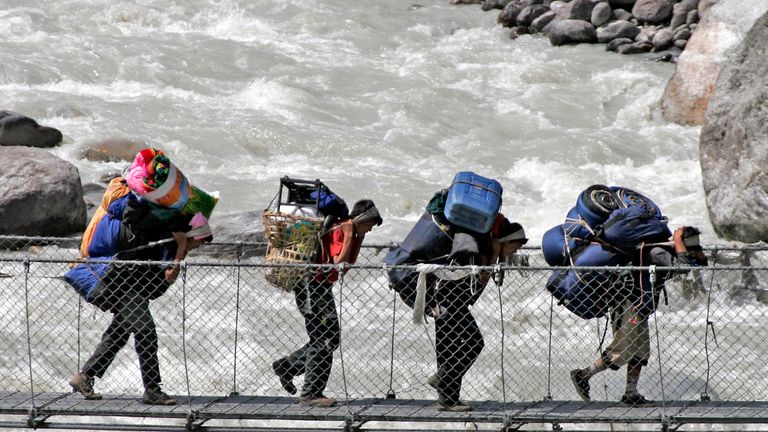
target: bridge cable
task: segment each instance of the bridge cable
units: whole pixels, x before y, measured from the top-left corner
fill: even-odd
[[[343,353],[342,320],[344,308],[343,307],[343,298],[344,278],[346,271],[346,263],[341,263],[339,266],[339,278],[338,282],[339,288],[339,303],[338,307],[339,311],[339,349],[342,374],[342,378],[345,396],[346,409],[347,413],[346,414],[348,420],[351,424],[352,418],[349,402],[349,395],[347,385],[346,373]]]
[[[662,401],[662,411],[661,418],[663,427],[667,425],[666,406],[666,398],[662,363],[659,337],[657,313],[656,294],[656,281],[657,279],[656,266],[652,264],[649,268],[649,277],[652,293],[653,311],[654,319],[655,337],[657,348],[657,358],[659,366],[659,372]]]
[[[188,411],[191,416],[192,412],[192,404],[190,386],[186,347],[186,272],[186,262],[182,261],[181,263],[182,287],[182,350],[184,362],[184,369],[189,409]]]
[[[501,326],[501,370],[502,392],[502,398],[505,406],[507,402],[506,393],[506,388],[504,360],[505,348],[505,332],[503,308],[503,303],[501,290],[502,282],[497,285],[497,290],[499,303],[499,307]],[[500,266],[497,264],[494,269],[496,273],[500,272]]]
[[[233,385],[231,394],[235,395],[239,394],[237,390],[237,354],[239,327],[240,292],[241,286],[241,273],[240,260],[242,241],[238,241],[236,247],[236,259],[238,264],[236,268],[236,291],[235,314],[234,352],[233,357]]]
[[[547,392],[544,398],[546,400],[552,400],[551,387],[551,379],[552,357],[552,343],[553,321],[554,299],[554,294],[550,298],[549,330],[548,331],[548,350],[547,373]]]
[[[77,371],[81,371],[81,325],[82,303],[82,297],[78,295],[78,303],[77,326]]]
[[[25,307],[25,316],[28,358],[29,377],[31,400],[31,411],[36,411],[34,395],[33,375],[32,366],[32,355],[31,342],[30,321],[29,294],[29,286],[28,286],[30,267],[30,262],[28,257],[25,257],[23,262],[24,268]]]
[[[710,319],[710,311],[712,287],[715,273],[713,269],[710,281],[710,285],[707,294],[706,320],[705,323],[705,336],[704,343],[706,363],[706,376],[704,390],[701,396],[701,401],[707,401],[711,399],[708,393],[710,375],[710,369],[711,367],[709,355],[708,340],[709,329],[711,326],[714,341],[717,344],[714,327],[714,323]],[[717,255],[717,246],[715,246],[713,253],[712,267],[715,266]]]
[[[386,395],[386,399],[395,399],[396,395],[393,389],[394,361],[394,350],[395,336],[396,316],[397,292],[393,289],[392,319],[391,347],[390,354],[390,365],[389,388]]]

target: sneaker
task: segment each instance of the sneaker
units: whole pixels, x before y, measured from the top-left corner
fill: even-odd
[[[653,401],[647,399],[642,395],[638,393],[631,394],[626,394],[621,397],[621,403],[628,405],[639,406],[650,405],[654,403]]]
[[[293,377],[288,375],[286,364],[285,366],[286,359],[280,359],[273,362],[272,365],[273,370],[279,379],[281,384],[282,388],[290,394],[296,394],[297,390],[296,386],[292,382]]]
[[[428,385],[429,385],[436,390],[438,389],[439,379],[438,375],[436,374],[432,374],[427,380]]]
[[[335,399],[327,397],[323,395],[317,396],[301,396],[299,399],[299,403],[301,406],[310,407],[327,408],[335,406],[337,402]]]
[[[159,387],[150,387],[145,389],[142,399],[142,403],[150,405],[176,405],[176,399],[162,391]]]
[[[438,410],[448,412],[464,412],[471,411],[472,407],[466,403],[461,401],[454,403],[447,403],[438,401]]]
[[[98,400],[102,399],[101,394],[95,393],[93,387],[94,379],[81,372],[74,374],[70,377],[69,383],[75,393],[77,392],[83,395],[86,400]]]
[[[585,401],[590,401],[590,386],[587,378],[584,373],[581,369],[575,369],[570,372],[570,376],[578,395]]]

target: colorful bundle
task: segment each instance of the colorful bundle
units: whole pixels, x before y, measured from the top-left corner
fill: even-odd
[[[173,210],[185,215],[192,215],[194,219],[193,228],[198,228],[203,225],[207,226],[207,222],[218,200],[218,193],[209,193],[190,184],[186,177],[169,159],[160,149],[147,148],[139,152],[125,174],[126,183],[131,190],[144,199],[164,209]]]

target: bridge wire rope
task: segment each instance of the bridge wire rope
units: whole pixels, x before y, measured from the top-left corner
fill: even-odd
[[[36,411],[33,377],[32,362],[31,333],[29,299],[29,288],[28,284],[29,280],[30,265],[30,261],[28,257],[25,257],[23,261],[24,271],[24,281],[25,303],[25,318],[27,342],[28,365],[29,373],[29,379],[31,399],[31,406],[30,411]]]
[[[187,392],[188,410],[190,416],[192,413],[192,405],[190,385],[188,366],[188,361],[186,349],[186,283],[187,269],[186,262],[182,261],[181,263],[182,289],[182,350],[186,388]]]
[[[661,419],[663,428],[667,426],[666,398],[663,369],[660,347],[657,313],[656,290],[656,280],[657,280],[656,265],[651,265],[648,271],[652,294],[653,309],[655,334],[657,359],[659,366],[659,375],[662,400],[661,399],[662,405]],[[641,249],[641,266],[642,264],[642,251]],[[642,284],[642,276],[640,279]]]
[[[342,330],[343,326],[342,320],[344,308],[343,309],[344,289],[344,279],[347,267],[345,263],[341,263],[338,267],[339,278],[338,282],[339,288],[339,303],[338,307],[339,311],[339,352],[342,374],[342,378],[345,398],[346,412],[346,416],[349,422],[353,420],[350,408],[349,399],[349,395],[347,383],[344,358]]]
[[[241,274],[240,259],[242,242],[238,240],[236,247],[236,260],[238,265],[236,267],[236,284],[235,319],[234,338],[233,361],[233,381],[231,395],[238,395],[237,386],[237,358],[238,346],[239,324],[240,297],[241,281]]]
[[[77,326],[77,371],[80,371],[81,365],[81,325],[82,303],[82,297],[78,296]]]
[[[708,340],[709,328],[711,327],[713,335],[713,339],[715,337],[714,324],[710,319],[711,296],[715,272],[713,269],[710,280],[710,284],[707,295],[706,317],[704,333],[705,331],[704,345],[706,365],[706,375],[704,391],[700,398],[703,400],[710,400],[708,393],[711,366],[710,362]],[[712,266],[714,268],[717,257],[717,247],[715,245],[712,256],[713,257]],[[714,339],[716,344],[716,339]]]
[[[501,291],[501,283],[497,284],[497,289],[499,304],[501,334],[500,370],[501,372],[502,396],[504,405],[506,406],[507,400],[506,395],[505,366],[504,356],[505,358],[505,331],[502,294]],[[494,269],[494,272],[501,272],[501,267],[497,264]]]
[[[551,387],[551,380],[552,358],[552,344],[553,322],[554,299],[554,295],[550,295],[550,300],[549,321],[548,338],[548,348],[547,371],[547,392],[544,398],[546,400],[552,400]]]
[[[396,395],[393,388],[394,364],[394,349],[395,337],[396,315],[397,293],[394,289],[393,292],[392,315],[392,319],[390,351],[390,364],[389,387],[386,396],[387,399],[395,399]]]

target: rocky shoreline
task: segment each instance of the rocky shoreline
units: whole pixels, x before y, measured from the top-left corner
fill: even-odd
[[[652,52],[664,52],[656,60],[675,61],[685,47],[698,26],[700,18],[716,0],[504,0],[451,0],[451,4],[480,4],[484,11],[501,10],[496,21],[503,26],[511,29],[510,37],[515,38],[520,35],[541,33],[547,36],[552,45],[587,43],[606,43],[606,49],[622,54],[634,54]]]

